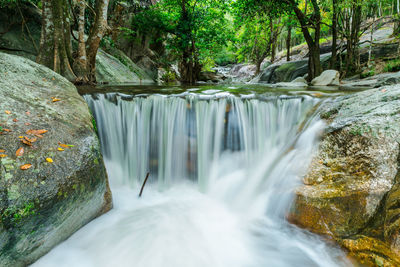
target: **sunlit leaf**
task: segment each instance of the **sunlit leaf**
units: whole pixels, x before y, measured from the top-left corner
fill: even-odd
[[[19,157],[23,156],[24,152],[24,148],[22,147],[20,147],[16,152],[16,156]]]
[[[20,167],[21,170],[26,170],[32,167],[32,164],[25,164],[21,166]]]
[[[57,148],[58,151],[64,151],[64,149],[62,148]]]
[[[5,110],[5,113],[9,115],[11,114],[11,111],[7,110]]]
[[[29,142],[32,143],[36,142],[37,140],[37,138],[31,138],[31,139],[25,136],[24,135],[24,139]]]
[[[40,130],[30,130],[26,131],[26,134],[31,135],[41,135],[49,131],[47,130],[42,129]]]
[[[58,145],[64,148],[68,148],[71,146],[64,144],[63,144],[59,142],[58,144],[60,144]]]
[[[50,163],[53,163],[53,160],[50,158],[46,158],[46,161]]]
[[[32,146],[32,143],[24,139],[21,139],[21,141],[24,145],[25,144],[29,146]]]

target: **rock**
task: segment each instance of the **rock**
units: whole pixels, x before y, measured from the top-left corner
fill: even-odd
[[[304,77],[308,72],[308,59],[301,59],[301,60],[286,62],[277,63],[273,64],[268,67],[257,77],[251,81],[254,83],[267,83],[271,84],[281,82],[289,82],[293,80],[298,77]],[[325,70],[329,64],[330,54],[322,54],[321,57],[321,64]]]
[[[344,82],[345,83],[341,84],[340,89],[345,90],[356,90],[367,89],[371,89],[375,87],[379,84],[378,81],[378,79],[370,79],[366,80],[367,79],[363,80]]]
[[[397,253],[391,250],[389,246],[385,243],[378,239],[364,236],[358,236],[353,239],[347,239],[340,241],[341,245],[349,251],[349,256],[356,259],[360,263],[364,266],[382,266],[393,267],[400,266],[400,255]]]
[[[1,101],[0,126],[11,130],[10,132],[3,131],[0,138],[0,147],[7,156],[0,159],[0,266],[24,266],[29,265],[91,220],[109,210],[112,205],[111,195],[97,137],[87,105],[74,86],[65,79],[51,70],[22,57],[0,53],[0,97]],[[41,137],[36,137],[25,133],[30,129],[45,129],[49,131]],[[19,135],[38,139],[31,147],[21,143]],[[59,142],[74,146],[61,151],[57,150]],[[20,157],[16,157],[16,150],[24,146],[25,153]],[[29,170],[21,170],[20,165],[33,164]],[[53,102],[52,97],[61,99],[57,102]],[[51,158],[53,163],[46,162],[46,158]]]
[[[340,74],[338,71],[334,70],[327,70],[323,72],[322,73],[319,77],[314,78],[311,82],[311,85],[314,86],[339,86],[340,84]]]
[[[301,77],[299,77],[295,79],[291,82],[294,83],[303,83],[307,85],[308,83],[305,78]]]
[[[223,81],[226,77],[218,73],[209,71],[204,71],[200,73],[199,77],[199,81],[205,81],[203,82],[211,81],[215,83],[217,83]]]
[[[388,195],[385,207],[385,215],[384,230],[385,240],[390,244],[392,248],[400,252],[400,185],[398,180],[398,184],[393,187],[391,191]]]
[[[397,177],[399,168],[400,116],[400,85],[375,89],[344,96],[325,104],[321,112],[321,117],[326,120],[329,124],[307,174],[304,177],[304,185],[296,190],[296,198],[288,218],[291,222],[317,233],[332,236],[335,240],[356,239],[359,234],[370,238],[385,237],[385,246],[391,248],[392,253],[398,253],[400,208],[398,200],[400,196],[399,191],[400,181]],[[377,250],[369,252],[379,257]]]
[[[39,45],[41,30],[41,10],[29,4],[20,3],[18,8],[0,8],[0,50],[11,54],[20,55],[30,59],[35,60]],[[19,10],[20,9],[24,16],[25,19],[24,24]],[[28,27],[30,31],[30,36],[26,31],[26,27]],[[26,25],[23,27],[20,25]]]
[[[104,83],[102,82],[113,83],[127,83],[148,84],[155,83],[152,79],[126,56],[121,52],[124,56],[120,55],[118,58],[111,55],[107,53],[100,49],[98,52],[96,59],[96,76],[97,82]]]
[[[275,84],[276,87],[291,88],[305,88],[309,86],[305,83],[301,82],[283,82]]]

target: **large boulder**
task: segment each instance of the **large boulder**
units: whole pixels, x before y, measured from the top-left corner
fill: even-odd
[[[93,120],[85,102],[71,83],[51,70],[22,57],[0,53],[0,168],[0,266],[25,266],[33,262],[94,218],[109,210],[112,203],[106,172],[100,151],[99,142],[94,130]],[[28,131],[31,130],[46,130],[49,132],[39,131]],[[25,149],[23,154],[19,148]]]
[[[388,87],[383,87],[341,97],[329,103],[323,108],[321,117],[327,121],[329,125],[322,139],[318,152],[314,158],[308,172],[304,178],[304,185],[296,190],[296,199],[288,219],[300,226],[320,234],[332,236],[336,240],[362,262],[369,266],[381,261],[388,266],[399,266],[394,263],[400,263],[400,207],[399,203],[400,189],[400,180],[398,176],[399,163],[400,121],[400,85]],[[378,248],[385,248],[390,251],[384,251],[380,253]]]
[[[117,83],[127,83],[144,84],[148,84],[155,83],[153,79],[144,71],[134,63],[133,64],[132,60],[121,51],[117,49],[112,50],[114,56],[100,49],[98,52],[96,59],[96,79],[98,82]]]
[[[314,86],[339,86],[340,84],[340,73],[336,70],[327,70],[323,72],[322,73],[322,74],[311,81],[311,85]]]

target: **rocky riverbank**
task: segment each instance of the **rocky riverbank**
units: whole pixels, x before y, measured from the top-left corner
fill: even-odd
[[[367,266],[400,266],[400,207],[399,203],[400,187],[399,171],[400,113],[400,85],[374,89],[341,97],[324,106],[321,116],[329,125],[323,137],[317,154],[304,178],[304,185],[297,190],[295,203],[289,216],[289,220],[300,226],[319,234],[329,236],[347,250],[351,256]]]
[[[109,210],[112,205],[111,194],[103,161],[92,117],[85,102],[73,85],[64,78],[50,70],[27,59],[17,56],[0,53],[0,209],[0,266],[25,266],[33,262],[94,218]]]

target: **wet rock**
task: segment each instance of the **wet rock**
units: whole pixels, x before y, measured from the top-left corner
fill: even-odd
[[[204,71],[200,73],[199,77],[199,81],[201,81],[206,82],[211,81],[215,83],[217,83],[223,81],[226,77],[221,74],[220,74],[216,72],[208,71]]]
[[[380,237],[382,243],[390,249],[391,253],[398,253],[399,243],[399,228],[400,206],[398,201],[399,197],[399,184],[398,171],[399,167],[400,117],[400,85],[384,87],[344,96],[325,104],[321,112],[321,117],[328,122],[328,126],[308,172],[304,177],[304,185],[296,190],[296,199],[289,216],[289,220],[316,233],[332,236],[336,240],[356,239],[359,234],[371,238]],[[378,257],[379,253],[375,251],[369,252]],[[356,255],[358,250],[352,250]]]
[[[311,81],[311,85],[316,86],[339,86],[340,84],[340,74],[338,71],[334,70],[325,70],[320,76],[315,78]]]
[[[364,236],[358,236],[353,239],[345,239],[340,242],[343,247],[349,251],[349,256],[355,259],[364,266],[378,266],[393,267],[400,266],[400,254],[397,253],[391,250],[389,246],[385,243],[378,239]]]
[[[46,253],[53,247],[67,238],[86,223],[110,209],[112,204],[104,163],[100,152],[99,141],[95,133],[91,115],[85,102],[71,83],[49,69],[21,57],[0,53],[0,97],[1,101],[0,120],[0,127],[9,129],[9,132],[3,130],[0,136],[0,147],[7,156],[0,159],[0,266],[27,266]],[[31,129],[44,129],[49,131],[41,136],[33,136],[26,132]],[[22,144],[20,136],[25,136],[38,139],[29,146]],[[20,157],[16,157],[16,150],[24,146],[25,153]],[[24,170],[19,169],[23,164],[32,164],[31,168]],[[59,142],[73,146],[67,148],[60,147]],[[53,162],[49,163],[45,158],[51,158]],[[60,101],[53,102],[52,96]]]

